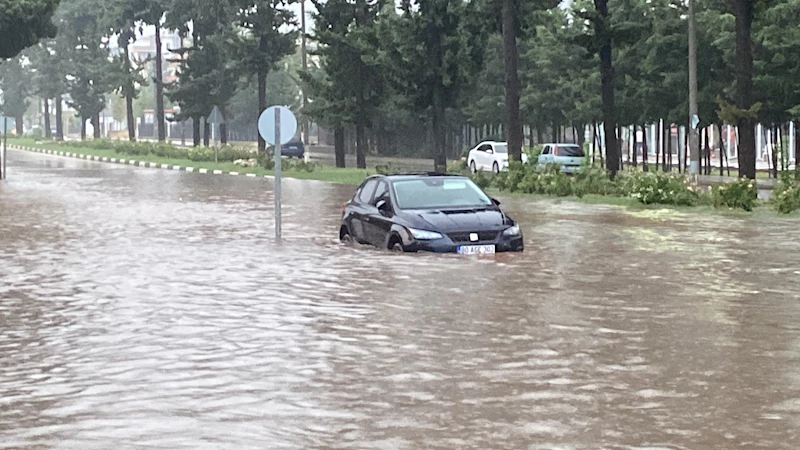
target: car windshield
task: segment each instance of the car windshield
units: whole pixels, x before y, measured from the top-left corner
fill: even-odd
[[[580,147],[576,146],[557,146],[557,156],[572,157],[584,157],[585,155],[584,151]]]
[[[494,147],[495,152],[500,154],[504,154],[508,153],[508,149],[507,144],[495,144]]]
[[[424,178],[394,181],[393,185],[397,200],[397,206],[401,209],[430,209],[444,207],[488,206],[493,204],[490,198],[476,185],[471,180],[464,178]]]

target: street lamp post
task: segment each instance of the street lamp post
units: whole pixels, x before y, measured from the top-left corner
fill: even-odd
[[[689,172],[695,181],[699,173],[699,139],[697,127],[699,123],[697,97],[698,97],[697,74],[697,45],[695,11],[695,0],[688,0],[688,29],[689,59],[688,63],[689,71],[689,110],[690,118],[688,135],[690,159]]]

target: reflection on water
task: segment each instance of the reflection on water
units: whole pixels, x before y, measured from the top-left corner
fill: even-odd
[[[394,255],[373,250],[341,248],[335,241],[340,205],[352,189],[318,182],[285,181],[285,243],[273,242],[270,181],[128,168],[11,152],[10,180],[0,191],[0,448],[109,448],[113,446],[165,448],[374,448],[378,449],[599,448],[733,448],[794,449],[800,441],[800,288],[800,250],[792,220],[629,214],[615,208],[508,199],[504,206],[525,225],[527,253],[484,259],[426,255]]]

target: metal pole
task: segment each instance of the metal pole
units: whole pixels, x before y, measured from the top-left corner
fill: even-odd
[[[281,200],[281,142],[280,129],[281,125],[280,118],[280,108],[275,108],[275,135],[274,150],[275,198],[275,224],[276,240],[280,241],[282,233]]]
[[[697,130],[695,127],[694,119],[698,113],[698,103],[697,99],[698,95],[697,74],[697,51],[695,9],[695,0],[689,0],[688,22],[689,60],[689,113],[690,117],[689,136],[688,135],[689,144],[690,162],[689,173],[695,180],[699,172],[699,138]]]
[[[7,144],[8,124],[8,120],[7,116],[4,116],[3,144],[2,170],[2,175],[1,179],[7,179]]]
[[[301,0],[301,25],[302,29],[301,34],[301,54],[302,68],[303,72],[307,72],[307,60],[306,37],[306,27],[305,0]],[[305,145],[310,145],[310,130],[308,118],[306,114],[307,102],[307,94],[304,88],[302,102],[303,109],[301,133],[301,139]],[[306,157],[306,162],[308,162],[308,157]]]

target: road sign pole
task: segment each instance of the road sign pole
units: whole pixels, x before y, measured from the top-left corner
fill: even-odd
[[[274,151],[275,191],[275,225],[276,239],[280,241],[282,232],[281,201],[281,146],[281,138],[280,134],[281,130],[281,125],[280,108],[275,108],[275,123],[274,127],[275,135]]]
[[[2,165],[2,176],[0,179],[7,179],[7,145],[8,123],[7,116],[4,116],[3,133],[3,146]]]

